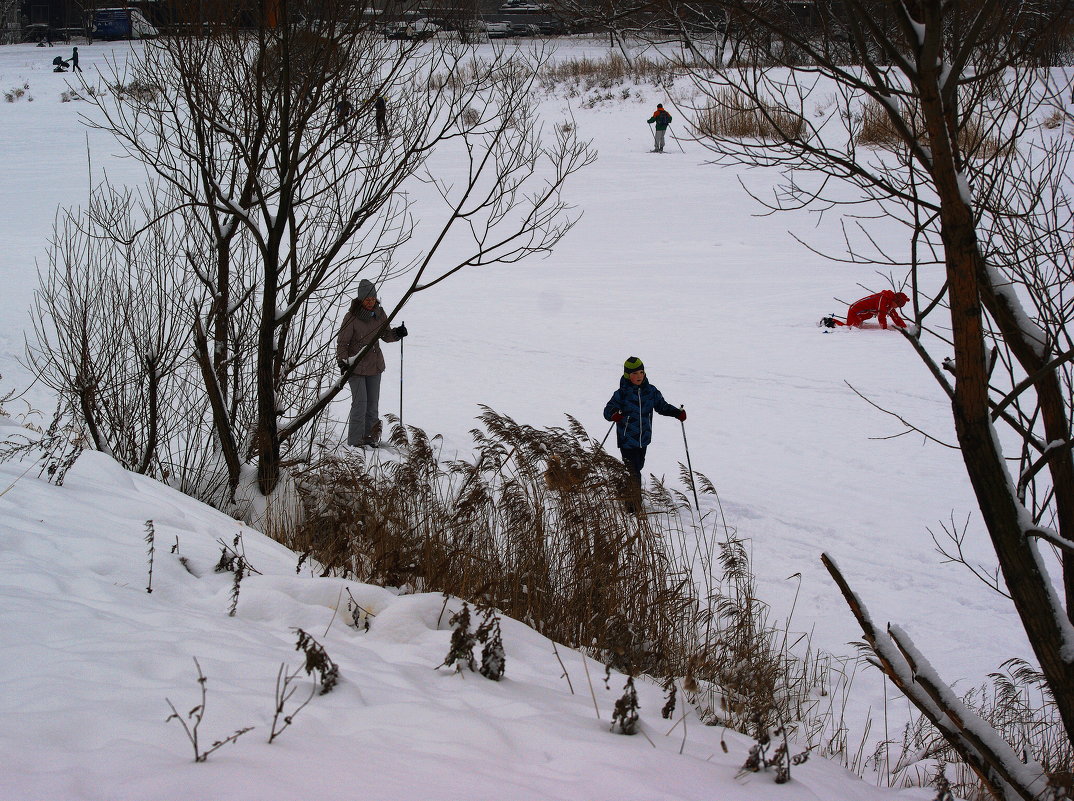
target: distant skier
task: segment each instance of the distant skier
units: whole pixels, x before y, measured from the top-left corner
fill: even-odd
[[[901,292],[897,293],[889,290],[884,291],[862,298],[849,306],[846,323],[834,317],[826,317],[821,320],[822,325],[829,328],[839,326],[861,327],[864,321],[876,316],[882,329],[887,329],[887,319],[890,317],[892,323],[901,328],[906,328],[906,323],[898,314],[897,309],[905,305],[909,300],[908,296]]]
[[[70,61],[73,72],[82,72],[79,63],[78,47],[74,45],[72,55]]]
[[[650,124],[656,123],[654,134],[654,152],[663,152],[666,130],[672,121],[672,117],[664,108],[662,104],[658,104],[652,116],[647,122]]]
[[[619,387],[604,408],[604,418],[617,424],[617,443],[631,477],[631,494],[636,497],[640,490],[647,446],[651,442],[653,412],[685,421],[686,412],[665,401],[660,391],[648,381],[642,361],[637,356],[626,359]],[[628,510],[633,511],[634,501],[627,499]]]

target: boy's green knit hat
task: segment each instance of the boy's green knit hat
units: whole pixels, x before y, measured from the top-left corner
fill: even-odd
[[[642,360],[635,356],[630,356],[624,363],[624,376],[629,377],[630,373],[641,370],[644,370],[644,366]]]

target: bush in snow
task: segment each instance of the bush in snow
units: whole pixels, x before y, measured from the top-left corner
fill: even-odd
[[[438,441],[419,429],[395,425],[390,434],[394,455],[331,454],[296,477],[304,508],[304,522],[284,535],[285,544],[308,557],[316,572],[419,591],[440,591],[524,621],[556,641],[581,650],[629,676],[645,672],[660,678],[684,677],[685,700],[696,704],[705,720],[752,733],[789,721],[810,719],[815,690],[828,676],[816,668],[820,656],[806,664],[787,646],[787,627],[770,624],[765,604],[757,598],[746,547],[733,530],[721,523],[716,503],[699,516],[692,498],[657,481],[645,494],[643,515],[628,514],[626,474],[621,461],[600,448],[574,419],[566,429],[538,430],[486,409],[483,430],[474,431],[477,453],[473,461],[440,462]],[[476,665],[474,623],[458,618],[447,665]],[[696,485],[703,503],[717,492],[707,478],[683,474],[685,486]],[[481,661],[495,674],[499,652],[492,628]],[[807,728],[817,736],[829,723],[813,720]]]
[[[501,634],[499,617],[491,607],[484,611],[482,622],[475,635],[477,641],[483,643],[479,672],[488,679],[498,681],[503,677],[506,665],[506,659]]]
[[[3,93],[6,102],[12,103],[21,98],[24,97],[29,89],[28,82],[21,87],[15,87]]]
[[[466,666],[471,671],[475,670],[476,665],[473,651],[476,643],[476,637],[470,630],[470,610],[468,604],[464,602],[461,609],[450,617],[449,623],[453,628],[448,652],[443,663],[439,667],[455,665],[457,672]]]

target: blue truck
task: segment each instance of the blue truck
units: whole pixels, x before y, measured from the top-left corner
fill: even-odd
[[[135,39],[148,38],[158,35],[159,31],[152,25],[138,9],[127,7],[122,8],[114,8],[98,9],[93,12],[91,32],[93,37],[106,40],[117,39]]]

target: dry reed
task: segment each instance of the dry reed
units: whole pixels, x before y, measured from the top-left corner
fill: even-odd
[[[817,671],[790,653],[785,631],[767,623],[767,607],[757,598],[746,547],[712,510],[702,520],[686,495],[659,482],[643,494],[644,514],[628,513],[628,476],[621,462],[599,447],[572,417],[567,428],[536,429],[486,409],[480,418],[484,429],[474,429],[475,459],[441,461],[436,440],[417,428],[394,425],[390,440],[401,456],[396,460],[367,460],[357,452],[329,456],[297,478],[307,518],[284,542],[319,563],[321,572],[410,590],[445,592],[520,619],[554,640],[575,647],[627,674],[684,677],[684,687],[709,721],[753,732],[807,717]],[[703,475],[687,476],[707,499],[716,498],[716,489]]]
[[[872,99],[863,104],[854,140],[857,145],[896,151],[905,148],[905,138],[892,122],[889,112],[879,103]],[[1003,146],[995,136],[989,133],[982,119],[972,118],[963,122],[958,134],[958,144],[962,153],[971,159],[986,159],[993,158],[1001,152]],[[920,115],[912,114],[908,117],[918,141],[924,141],[925,135],[921,125],[916,118]]]
[[[804,127],[804,120],[801,116],[775,104],[755,104],[740,93],[726,87],[713,93],[711,104],[698,112],[695,124],[698,134],[703,137],[719,138],[754,139],[777,141],[800,136]]]

